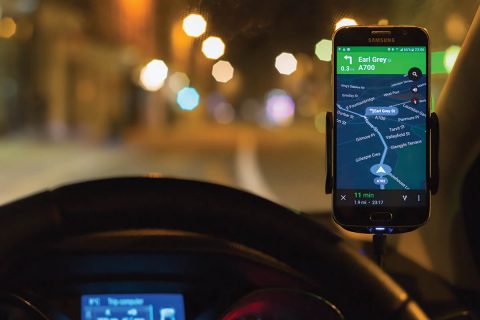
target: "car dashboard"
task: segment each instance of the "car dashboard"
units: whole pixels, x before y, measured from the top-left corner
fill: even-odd
[[[326,319],[339,319],[340,313],[330,303],[319,296],[321,290],[310,280],[281,262],[261,253],[237,244],[206,236],[187,232],[158,230],[133,230],[118,232],[109,232],[75,237],[61,243],[50,243],[18,259],[13,259],[4,272],[14,275],[3,286],[3,297],[0,301],[0,317],[10,319],[146,320],[219,319],[245,319],[253,315],[260,319],[268,319],[280,314],[299,319],[307,317],[309,312],[324,313]]]

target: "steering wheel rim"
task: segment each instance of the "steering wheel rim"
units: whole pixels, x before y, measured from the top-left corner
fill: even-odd
[[[32,245],[55,239],[106,231],[153,228],[188,231],[212,236],[241,244],[269,255],[295,268],[321,284],[330,295],[325,297],[334,303],[349,319],[350,309],[352,315],[368,314],[371,319],[422,319],[426,318],[416,303],[409,298],[408,294],[372,262],[343,243],[339,237],[304,215],[247,192],[215,184],[197,181],[165,178],[115,178],[73,184],[34,195],[0,207],[0,253],[3,258],[20,247]]]

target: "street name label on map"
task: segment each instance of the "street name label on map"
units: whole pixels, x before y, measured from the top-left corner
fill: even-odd
[[[389,130],[390,132],[394,132],[399,131],[405,128],[405,125],[402,125],[392,128],[390,126]]]
[[[402,118],[398,118],[397,121],[402,122],[406,121],[415,120],[419,119],[421,117],[418,115],[416,115],[414,116]]]
[[[348,106],[344,109],[347,109],[348,110],[359,106],[375,100],[375,97],[371,97],[351,105]]]
[[[369,139],[376,136],[376,134],[375,133],[371,133],[371,134],[365,136],[359,137],[358,136],[355,140],[358,142],[360,141]]]
[[[404,143],[403,143],[396,145],[391,145],[390,148],[392,150],[396,149],[400,149],[405,148],[405,147],[414,145],[422,143],[422,140],[415,140],[417,141],[412,141]]]
[[[388,134],[385,138],[388,140],[393,139],[397,139],[403,137],[410,136],[410,132],[402,132],[404,133],[400,133],[389,135]]]
[[[391,95],[396,95],[400,93],[400,91],[396,90],[392,91],[384,94],[383,96],[386,97],[393,96]]]
[[[394,116],[398,115],[398,108],[396,107],[367,107],[365,112],[365,116],[373,116],[377,115],[388,116]]]
[[[366,87],[357,85],[345,84],[341,84],[340,86],[344,88],[351,89],[355,89],[364,90],[365,88]]]
[[[364,155],[366,156],[357,157],[355,160],[356,163],[366,160],[381,156],[381,153],[371,153],[373,154]]]

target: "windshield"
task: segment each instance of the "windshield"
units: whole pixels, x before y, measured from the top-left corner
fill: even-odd
[[[325,111],[332,111],[331,74],[331,35],[340,25],[363,24],[400,24],[427,27],[431,36],[432,108],[454,63],[478,5],[478,1],[354,1],[162,0],[107,0],[103,1],[45,0],[0,0],[0,202],[4,203],[28,194],[72,182],[106,177],[141,175],[177,177],[210,181],[248,190],[288,206],[307,211],[328,212],[332,202],[324,194],[325,166],[324,155]]]

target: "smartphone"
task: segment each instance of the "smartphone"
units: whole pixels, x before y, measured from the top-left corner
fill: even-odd
[[[411,26],[351,26],[337,30],[333,38],[333,78],[334,100],[333,147],[333,208],[335,221],[347,230],[365,233],[394,233],[411,231],[426,223],[429,217],[430,197],[429,187],[430,165],[430,133],[429,129],[430,107],[429,37],[425,29]]]

